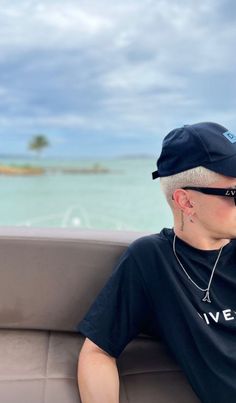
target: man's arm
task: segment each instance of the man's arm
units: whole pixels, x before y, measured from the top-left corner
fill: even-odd
[[[90,339],[86,338],[79,355],[78,364],[78,384],[82,403],[119,403],[119,377],[116,363],[116,359],[100,348],[94,343]]]

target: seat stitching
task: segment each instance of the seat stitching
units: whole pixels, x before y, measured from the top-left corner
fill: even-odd
[[[74,377],[54,377],[56,378],[50,377],[45,378],[47,377],[42,377],[40,378],[24,378],[16,379],[18,378],[8,379],[0,379],[0,382],[4,382],[27,381],[33,382],[34,381],[38,381],[46,379],[51,381],[52,380],[76,380],[76,378]]]
[[[157,374],[162,375],[170,373],[178,373],[183,374],[185,373],[181,370],[176,370],[172,369],[174,370],[167,370],[157,371],[153,370],[142,372],[138,372],[128,373],[120,374],[121,377],[130,376],[140,375],[151,374]]]
[[[123,380],[122,378],[121,380],[123,387],[124,392],[126,397],[127,403],[129,403],[129,399],[127,390],[125,380],[122,376]]]
[[[51,331],[49,331],[48,333],[48,337],[47,354],[46,358],[45,373],[45,377],[43,378],[44,380],[43,399],[43,403],[46,403],[46,390],[47,378],[48,364],[49,352],[49,348],[51,335]]]

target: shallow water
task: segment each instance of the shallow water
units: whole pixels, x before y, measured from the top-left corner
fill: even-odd
[[[39,165],[47,167],[54,167],[58,166],[91,167],[94,163],[98,163],[102,166],[110,169],[110,173],[90,174],[76,174],[50,173],[40,176],[0,176],[0,226],[61,227],[69,227],[103,229],[128,230],[158,232],[165,226],[172,226],[172,218],[170,210],[160,189],[159,180],[152,180],[151,172],[156,169],[156,162],[154,158],[126,159],[116,159],[68,161],[44,159],[40,161],[18,160],[1,160],[2,164],[10,163]]]

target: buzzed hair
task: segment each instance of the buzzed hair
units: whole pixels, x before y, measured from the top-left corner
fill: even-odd
[[[167,201],[171,208],[173,207],[172,200],[172,196],[175,190],[179,188],[182,188],[186,186],[207,186],[216,181],[221,179],[222,175],[217,173],[202,166],[196,167],[173,175],[164,177],[160,177],[160,183],[162,191],[163,191]]]

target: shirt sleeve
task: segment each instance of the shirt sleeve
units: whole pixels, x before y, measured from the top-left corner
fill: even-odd
[[[82,320],[75,328],[77,330],[87,337],[109,354],[117,358],[129,342],[145,328],[148,319],[150,315],[150,302],[147,295],[138,265],[129,247],[121,256],[106,284],[102,289],[90,307],[88,311]]]

